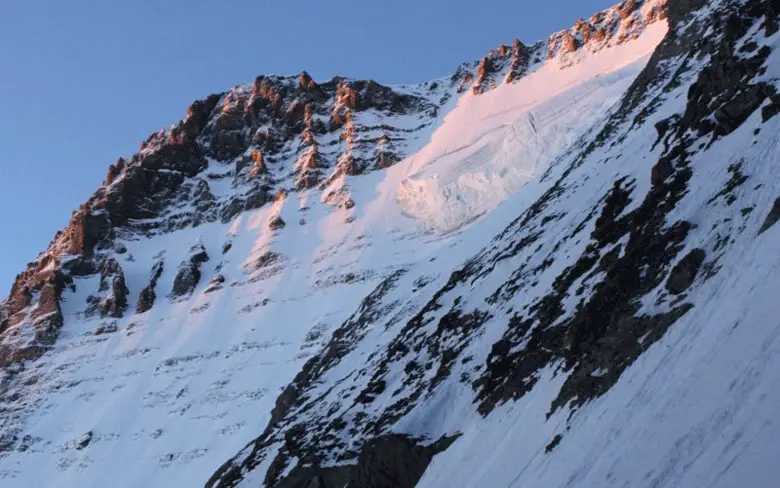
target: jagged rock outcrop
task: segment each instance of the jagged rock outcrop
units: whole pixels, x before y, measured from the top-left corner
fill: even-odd
[[[702,249],[694,249],[681,259],[672,269],[666,283],[666,287],[672,294],[680,294],[687,290],[693,283],[696,278],[699,271],[706,258],[706,252]]]
[[[145,287],[141,289],[137,302],[136,313],[144,313],[152,308],[156,300],[156,291],[157,283],[164,270],[164,261],[157,261],[154,265],[151,271],[149,282]]]
[[[189,257],[184,261],[180,265],[173,283],[171,294],[172,299],[186,296],[192,293],[200,281],[201,277],[201,265],[210,259],[203,245],[199,243],[191,247],[189,253]]]
[[[108,237],[112,225],[108,213],[100,210],[94,211],[87,205],[83,205],[73,216],[66,232],[70,242],[70,247],[68,251],[73,254],[80,254],[86,256],[91,256],[99,243]]]
[[[529,48],[516,38],[512,46],[501,45],[495,50],[491,51],[489,55],[481,59],[476,70],[476,78],[472,87],[472,92],[477,95],[493,89],[502,82],[511,83],[521,78],[527,71],[532,55],[538,46]],[[499,78],[503,75],[503,80]]]
[[[99,291],[104,291],[109,290],[108,294],[100,303],[99,308],[101,317],[106,317],[121,318],[126,310],[128,305],[127,297],[129,293],[126,283],[124,273],[119,263],[114,258],[109,258],[104,264],[101,273],[100,287]]]
[[[470,85],[474,94],[478,95],[493,89],[502,82],[511,83],[521,78],[532,66],[555,60],[564,66],[571,64],[573,55],[580,51],[595,52],[624,43],[639,36],[647,26],[667,18],[666,1],[628,0],[611,8],[593,15],[588,20],[578,19],[574,27],[554,33],[546,42],[540,42],[527,46],[516,39],[512,46],[501,45],[476,63],[467,63],[461,66],[452,78],[451,83],[458,85],[458,92],[462,92]]]
[[[776,198],[774,202],[759,230],[759,234],[763,233],[775,225],[780,218],[780,198]]]
[[[286,226],[286,222],[280,217],[276,216],[269,221],[268,226],[270,230],[274,230],[274,231],[282,229]]]
[[[60,328],[64,325],[64,320],[60,304],[60,300],[63,289],[62,276],[52,276],[45,281],[41,289],[36,308],[32,311],[32,317],[34,321],[35,334],[35,338],[40,344],[49,345],[55,341]]]
[[[226,280],[224,276],[220,274],[216,274],[210,281],[204,293],[204,294],[208,294],[222,289],[224,284]]]
[[[115,258],[111,257],[86,262],[82,259],[70,260],[66,269],[74,269],[81,272],[87,272],[90,268],[99,270],[100,276],[98,289],[87,297],[87,307],[84,313],[88,317],[98,313],[101,317],[121,318],[128,307],[128,298],[129,290],[127,286],[123,269]]]
[[[375,438],[361,451],[354,464],[344,466],[324,467],[311,466],[305,467],[299,465],[292,469],[286,476],[282,477],[276,466],[272,467],[266,480],[266,485],[272,483],[279,488],[305,488],[315,486],[319,488],[340,488],[346,486],[357,486],[369,488],[382,488],[390,486],[398,488],[414,488],[435,455],[447,448],[456,439],[445,438],[428,445],[421,445],[418,440],[401,435],[390,435]],[[206,483],[206,487],[226,485],[241,479],[240,468],[231,467],[226,471],[220,470]]]

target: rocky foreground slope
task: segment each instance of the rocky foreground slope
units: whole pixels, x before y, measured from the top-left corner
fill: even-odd
[[[182,122],[150,136],[136,155],[111,165],[104,184],[74,214],[67,228],[18,276],[8,299],[0,304],[0,486],[275,486],[279,487],[608,486],[774,486],[780,367],[776,302],[780,201],[778,177],[780,3],[774,0],[627,0],[539,43],[502,45],[478,62],[463,64],[453,76],[418,85],[390,86],[344,78],[318,83],[305,73],[295,77],[265,76],[193,104]]]

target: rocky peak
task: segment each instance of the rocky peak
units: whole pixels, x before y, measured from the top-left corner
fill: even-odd
[[[593,15],[588,20],[578,19],[573,27],[555,33],[546,40],[527,46],[516,39],[511,47],[503,44],[478,61],[463,64],[452,78],[452,83],[458,85],[460,93],[471,85],[472,92],[477,95],[484,93],[503,83],[511,83],[522,77],[525,73],[546,62],[557,62],[563,68],[575,63],[575,54],[581,51],[594,52],[617,45],[639,36],[647,26],[665,18],[667,14],[667,0],[628,0]]]

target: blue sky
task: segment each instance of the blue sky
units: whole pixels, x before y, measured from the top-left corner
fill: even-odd
[[[316,79],[327,79],[337,74],[358,78],[372,78],[381,83],[415,82],[451,74],[460,62],[478,58],[489,49],[516,37],[530,43],[616,2],[608,0],[559,0],[553,3],[528,0],[480,2],[456,0],[354,0],[338,1],[290,0],[275,2],[260,0],[29,0],[1,2],[0,9],[0,230],[0,300],[5,295],[15,275],[46,246],[57,230],[65,226],[72,212],[103,180],[107,167],[120,156],[130,156],[148,134],[179,120],[191,101],[250,80],[262,73],[296,74],[305,69]]]

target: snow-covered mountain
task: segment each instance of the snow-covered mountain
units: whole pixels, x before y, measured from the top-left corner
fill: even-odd
[[[780,2],[770,0],[627,0],[539,43],[502,45],[480,61],[462,64],[452,76],[417,85],[390,86],[345,78],[316,83],[310,76],[265,76],[194,103],[180,123],[151,135],[134,157],[111,164],[105,182],[19,277],[0,309],[0,487],[264,486],[273,487],[691,487],[776,486],[780,393],[780,325],[776,322],[780,231],[780,93]]]

